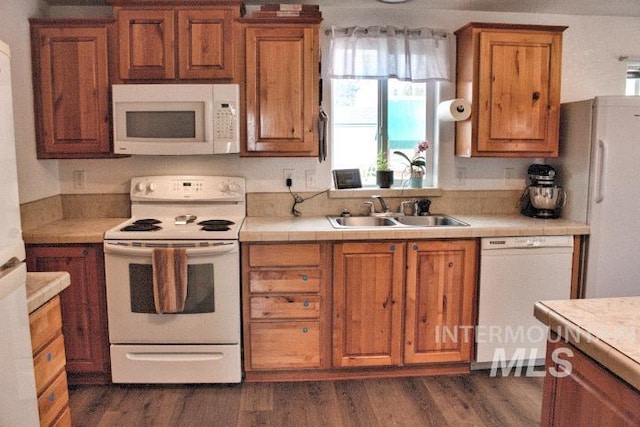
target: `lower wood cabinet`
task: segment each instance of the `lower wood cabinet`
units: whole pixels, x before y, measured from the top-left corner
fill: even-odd
[[[65,368],[65,361],[64,338],[62,332],[62,321],[59,296],[58,295],[30,314],[30,320],[31,339],[34,361],[34,369],[40,421],[40,426],[71,426],[70,413],[68,404],[69,398]]]
[[[334,245],[333,296],[333,366],[340,367],[371,366],[384,366],[397,365],[401,363],[403,295],[404,285],[404,258],[405,244],[401,242],[385,242],[383,243],[344,243]]]
[[[473,326],[475,322],[477,243],[475,239],[449,240],[340,242],[330,243],[302,243],[244,244],[242,248],[245,374],[248,381],[394,376],[468,372],[473,348]]]
[[[244,356],[245,374],[248,380],[260,377],[260,372],[291,370],[320,369],[329,367],[329,347],[325,345],[329,335],[330,310],[328,304],[330,267],[329,262],[330,250],[326,244],[309,243],[291,244],[257,244],[243,245],[242,253],[243,275]]]
[[[71,285],[60,294],[62,317],[62,329],[65,339],[66,367],[69,384],[102,383],[110,383],[110,366],[106,302],[106,293],[104,277],[104,257],[101,245],[63,245],[59,246],[41,245],[27,245],[27,267],[29,271],[66,271],[70,273]]]
[[[640,426],[640,393],[572,345],[554,336],[547,344],[546,369],[543,392],[541,425],[559,427],[572,426]]]
[[[449,362],[471,362],[475,320],[474,313],[476,288],[477,242],[473,240],[446,240],[444,241],[416,241],[407,243],[407,267],[404,345],[404,363],[411,364]]]

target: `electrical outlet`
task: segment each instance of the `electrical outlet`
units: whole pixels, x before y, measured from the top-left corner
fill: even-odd
[[[84,189],[85,187],[85,182],[86,174],[84,170],[75,170],[77,171],[73,171],[73,187],[76,189]]]
[[[291,187],[293,180],[294,169],[283,169],[283,177],[285,184],[285,186],[290,187]]]
[[[305,174],[306,180],[306,188],[309,189],[315,189],[316,187],[316,175],[315,170],[306,170]]]
[[[466,168],[462,167],[458,167],[456,170],[456,178],[457,184],[462,186],[466,185]]]

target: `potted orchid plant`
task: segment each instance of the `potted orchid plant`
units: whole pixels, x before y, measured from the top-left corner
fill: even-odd
[[[417,146],[414,154],[411,158],[401,151],[394,151],[394,153],[400,156],[407,161],[407,166],[406,171],[408,172],[410,179],[410,187],[415,188],[421,188],[423,179],[426,172],[426,158],[424,154],[430,147],[429,141],[421,141]]]

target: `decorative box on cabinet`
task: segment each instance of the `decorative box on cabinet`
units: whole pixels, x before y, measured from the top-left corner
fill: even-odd
[[[109,2],[114,8],[118,24],[119,40],[119,75],[122,80],[134,80],[147,79],[160,80],[221,79],[230,80],[235,78],[234,49],[234,20],[240,16],[240,1],[143,1],[114,0]]]
[[[113,156],[111,148],[109,109],[109,47],[114,19],[30,19],[31,28],[32,60],[37,157],[42,159],[53,158],[96,158]]]
[[[324,244],[310,243],[288,244],[253,244],[243,245],[242,253],[243,261],[244,356],[246,378],[250,380],[260,377],[260,373],[287,370],[302,370],[314,368],[328,368],[330,348],[327,344],[329,335],[328,278],[330,269],[328,256],[329,250]]]
[[[319,90],[320,81],[319,70],[320,55],[319,50],[319,19],[297,23],[289,18],[286,23],[275,21],[266,23],[262,20],[249,18],[240,20],[245,26],[244,32],[246,97],[246,117],[247,141],[240,154],[246,156],[278,156],[313,157],[318,156],[319,151],[318,128],[320,95]]]
[[[457,97],[467,99],[472,105],[471,119],[456,122],[456,155],[466,157],[557,157],[559,142],[559,117],[561,78],[562,32],[568,27],[552,26],[470,23],[457,31]]]
[[[62,332],[62,321],[59,296],[56,296],[32,313],[30,315],[31,340],[34,359],[34,369],[40,421],[40,426],[71,426],[70,413],[68,404],[69,398],[65,368],[64,338]]]
[[[66,364],[69,384],[98,383],[110,383],[110,367],[106,302],[106,293],[104,277],[104,257],[101,245],[64,245],[60,246],[26,245],[28,271],[66,271],[70,273],[71,285],[60,294],[67,365]]]

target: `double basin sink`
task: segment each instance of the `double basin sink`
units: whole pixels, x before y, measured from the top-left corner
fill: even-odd
[[[352,229],[361,228],[396,227],[433,227],[456,226],[470,226],[467,223],[447,215],[439,214],[422,216],[399,216],[395,217],[369,216],[327,216],[328,220],[333,227],[341,229],[348,228]]]

